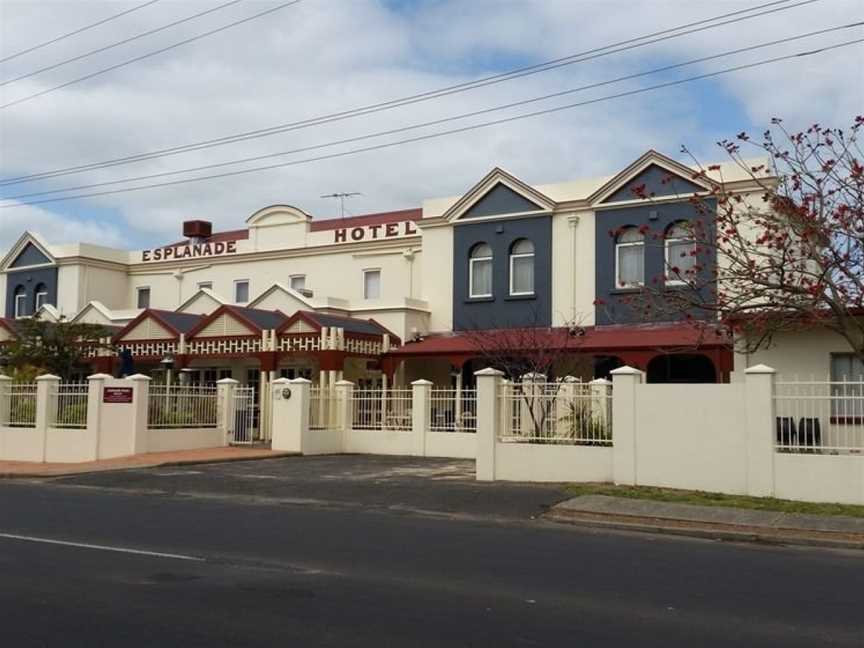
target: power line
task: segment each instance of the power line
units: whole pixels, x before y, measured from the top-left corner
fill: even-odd
[[[685,31],[681,30],[779,4],[786,4],[791,0],[781,0],[751,8],[721,15],[585,51],[548,61],[475,80],[405,97],[298,121],[184,145],[92,163],[10,178],[0,182],[2,186],[66,175],[99,168],[103,168],[189,152],[316,126],[374,113],[467,91],[543,72],[706,30],[813,3],[821,0],[806,0],[790,6],[777,8]],[[662,36],[671,32],[682,32],[677,34]]]
[[[147,53],[58,85],[4,104],[0,105],[1,110],[30,100],[95,77],[100,75],[148,58],[215,34],[275,12],[298,3],[303,0],[292,0],[269,9],[192,37],[185,39],[173,44]]]
[[[161,0],[149,0],[149,1],[108,17],[96,22],[77,29],[49,40],[7,56],[0,58],[0,64],[5,62],[42,48],[96,27],[154,4]]]
[[[0,86],[2,86],[34,76],[60,67],[109,50],[134,41],[157,33],[192,20],[199,18],[243,1],[244,0],[230,0],[230,1],[212,8],[172,22],[157,28],[149,30],[116,42],[64,60],[0,82]]]
[[[7,196],[3,200],[14,200],[82,190],[166,177],[259,161],[341,145],[354,143],[385,136],[398,134],[522,106],[587,90],[601,87],[673,70],[730,56],[822,35],[863,25],[864,21],[834,27],[715,54],[657,68],[536,97],[425,122],[309,146],[273,153],[259,155],[171,171],[167,171],[127,178]]]
[[[0,208],[10,208],[137,191],[236,176],[262,171],[339,158],[357,154],[390,148],[404,144],[424,141],[545,115],[625,97],[633,96],[690,82],[716,77],[721,75],[822,53],[864,42],[864,37],[824,47],[817,50],[806,51],[724,69],[695,76],[588,100],[477,124],[380,144],[324,155],[281,163],[198,177],[127,188],[67,196],[10,204],[1,204]]]

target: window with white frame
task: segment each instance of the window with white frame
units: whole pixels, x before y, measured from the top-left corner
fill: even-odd
[[[297,291],[304,290],[306,286],[306,275],[291,275],[289,279],[291,289]]]
[[[533,243],[527,239],[519,239],[512,246],[510,252],[510,295],[532,295],[534,291],[534,266],[535,252]]]
[[[364,299],[370,300],[373,299],[379,299],[381,295],[381,273],[380,269],[363,269],[364,295]]]
[[[635,227],[627,227],[620,232],[616,240],[616,287],[623,288],[640,286],[644,284],[644,235]]]
[[[487,243],[478,243],[471,250],[469,254],[469,298],[487,298],[493,296],[493,280],[492,276],[493,262],[493,254],[492,249]]]
[[[35,290],[34,309],[36,310],[33,312],[38,312],[43,305],[47,303],[48,294],[47,287],[43,284],[39,283]]]
[[[16,287],[14,294],[14,314],[15,318],[25,317],[27,314],[27,298],[25,286],[20,285]]]
[[[142,309],[146,309],[150,307],[150,303],[151,289],[148,287],[138,287],[137,290],[137,308]]]
[[[852,353],[838,353],[831,355],[830,377],[831,381],[831,416],[851,419],[857,422],[864,418],[864,361]]]
[[[200,290],[204,289],[211,290],[212,290],[213,286],[213,282],[211,281],[204,281],[202,282],[198,282],[197,285],[197,289]]]
[[[665,238],[666,285],[680,285],[686,283],[691,278],[697,262],[696,253],[696,244],[692,237],[689,225],[685,222],[679,222],[672,225],[667,231]]]
[[[245,304],[249,302],[250,286],[249,280],[234,280],[234,301],[238,304]]]

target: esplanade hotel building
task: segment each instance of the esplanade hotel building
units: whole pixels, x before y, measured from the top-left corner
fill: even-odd
[[[588,380],[624,363],[646,370],[649,381],[724,381],[732,368],[732,352],[721,337],[694,339],[693,328],[680,321],[644,321],[638,310],[626,307],[626,297],[653,276],[663,275],[670,254],[686,258],[686,221],[694,217],[693,194],[707,194],[720,181],[735,191],[756,193],[758,188],[744,171],[731,162],[699,178],[692,169],[651,150],[625,168],[608,176],[534,187],[496,167],[480,180],[466,179],[464,195],[426,200],[416,208],[337,219],[319,219],[292,205],[264,206],[229,231],[214,231],[203,213],[177,225],[177,239],[150,250],[116,250],[85,242],[58,245],[35,232],[26,232],[2,258],[0,342],[15,335],[16,319],[34,316],[105,326],[106,345],[92,351],[82,372],[143,372],[159,379],[160,372],[175,371],[191,383],[209,383],[227,377],[262,388],[277,377],[306,377],[323,386],[345,378],[365,387],[403,385],[422,377],[442,386],[467,386],[484,363],[477,339],[492,340],[512,329],[532,328],[544,331],[536,343],[578,357],[578,376]],[[633,194],[636,186],[654,195],[650,201]],[[660,233],[661,242],[647,240],[646,229]]]

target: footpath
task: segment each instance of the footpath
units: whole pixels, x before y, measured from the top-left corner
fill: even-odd
[[[28,478],[54,477],[140,468],[167,466],[175,466],[269,459],[295,454],[287,452],[273,451],[265,447],[221,447],[217,448],[186,450],[139,454],[125,457],[90,462],[74,463],[45,463],[0,461],[0,478]]]
[[[667,502],[599,495],[582,495],[562,502],[552,507],[546,515],[547,519],[576,525],[655,533],[692,536],[722,540],[760,542],[764,543],[831,547],[850,549],[864,549],[864,518],[793,513]]]

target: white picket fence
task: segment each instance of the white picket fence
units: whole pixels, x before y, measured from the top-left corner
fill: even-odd
[[[157,384],[150,386],[148,408],[148,427],[152,429],[181,428],[201,428],[216,427],[218,423],[217,388],[213,386],[198,386]]]
[[[774,384],[775,426],[775,446],[778,451],[788,453],[859,454],[864,453],[864,380],[823,381],[778,379]]]

